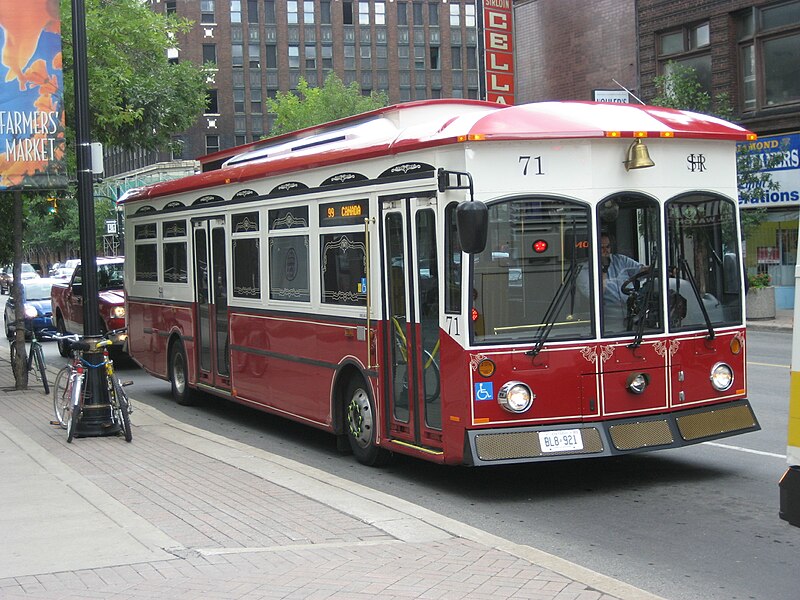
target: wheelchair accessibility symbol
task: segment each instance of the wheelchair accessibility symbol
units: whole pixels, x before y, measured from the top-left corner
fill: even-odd
[[[479,383],[474,383],[474,396],[476,401],[485,401],[494,399],[493,388],[493,383],[489,382],[483,382]]]

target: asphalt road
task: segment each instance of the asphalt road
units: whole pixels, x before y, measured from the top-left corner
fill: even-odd
[[[521,466],[472,469],[443,467],[399,456],[388,468],[367,468],[337,452],[331,435],[215,398],[207,398],[197,407],[182,407],[171,402],[168,383],[148,376],[129,363],[117,361],[123,378],[135,379],[130,395],[188,423],[331,472],[339,476],[379,489],[514,541],[530,545],[674,600],[727,600],[738,599],[797,600],[800,568],[800,529],[778,519],[778,481],[785,468],[791,334],[750,332],[748,336],[749,390],[762,431],[686,448],[618,458],[577,460]],[[48,343],[45,350],[51,365],[59,360],[54,343]]]

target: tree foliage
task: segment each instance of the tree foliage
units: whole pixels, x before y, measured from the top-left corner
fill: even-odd
[[[111,147],[153,149],[167,147],[172,135],[190,128],[202,113],[206,99],[206,79],[202,68],[187,61],[169,63],[166,49],[175,47],[178,35],[189,30],[193,24],[176,16],[156,13],[140,0],[85,0],[86,17],[90,126],[92,139]],[[74,115],[72,36],[72,22],[69,2],[62,2],[62,35],[64,51],[63,69],[67,116]]]
[[[329,72],[322,87],[313,87],[301,76],[296,92],[278,92],[276,99],[268,99],[268,111],[277,114],[270,135],[286,133],[369,111],[386,106],[389,98],[384,91],[377,92],[373,91],[367,96],[362,95],[358,85],[355,81],[346,87],[342,81],[334,72]]]
[[[702,88],[694,68],[669,62],[665,74],[654,78],[657,94],[650,102],[654,105],[682,109],[715,116],[725,119],[731,119],[733,113],[729,96],[723,92],[714,97]],[[777,167],[785,159],[782,152],[763,153],[751,151],[746,145],[740,145],[737,149],[737,182],[740,205],[758,203],[771,191],[778,191],[779,183],[773,180],[768,170]],[[766,208],[758,207],[740,211],[742,236],[744,238],[766,218]]]
[[[168,61],[166,49],[175,47],[177,36],[193,25],[188,21],[154,12],[141,0],[85,0],[90,128],[92,140],[102,142],[106,147],[155,149],[167,147],[173,135],[191,127],[204,110],[206,98],[206,82],[203,68],[186,61],[174,64]],[[24,194],[24,216],[25,220],[24,251],[28,254],[46,250],[76,256],[79,245],[78,209],[74,189],[58,192],[58,213],[47,213],[49,192]],[[71,2],[61,2],[64,90],[67,124],[67,160],[71,172],[75,173],[74,128],[74,77]],[[9,220],[0,224],[0,264],[8,264],[12,261],[11,224]],[[113,212],[108,200],[96,200],[95,209],[99,241],[104,222]],[[0,203],[2,214],[11,215],[12,201],[10,194],[3,194]]]

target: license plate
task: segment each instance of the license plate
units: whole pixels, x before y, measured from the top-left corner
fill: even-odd
[[[580,429],[570,429],[568,430],[552,430],[539,432],[539,437],[540,447],[542,452],[557,452],[583,450],[583,445],[581,431]]]

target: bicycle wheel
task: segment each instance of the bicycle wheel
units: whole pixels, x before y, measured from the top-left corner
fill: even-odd
[[[132,428],[131,430],[129,403],[127,396],[119,385],[115,383],[115,391],[120,419],[120,423],[124,436],[126,442],[132,442]]]
[[[62,429],[66,429],[67,425],[67,419],[70,413],[69,408],[71,397],[71,377],[72,371],[69,366],[65,366],[58,373],[55,380],[53,388],[53,400],[55,417]]]
[[[32,352],[33,360],[36,364],[41,378],[43,387],[45,394],[49,394],[50,392],[49,384],[47,379],[45,361],[42,348],[40,345],[36,344],[33,348]]]
[[[83,373],[79,375],[75,375],[72,384],[72,388],[70,396],[69,411],[69,417],[67,421],[67,442],[71,443],[76,433],[82,414]]]

